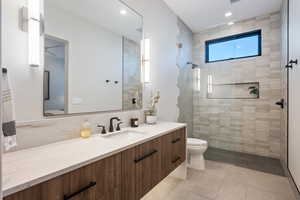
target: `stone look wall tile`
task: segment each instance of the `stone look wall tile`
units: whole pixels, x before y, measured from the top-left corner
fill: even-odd
[[[208,141],[210,146],[223,149],[249,153],[265,156],[279,158],[281,153],[280,145],[282,130],[282,112],[280,108],[273,104],[277,101],[282,98],[283,91],[282,80],[281,57],[281,16],[279,12],[267,15],[261,16],[252,19],[241,21],[230,27],[226,26],[221,26],[206,30],[194,35],[194,44],[193,61],[201,66],[201,91],[194,92],[194,120],[193,118],[194,127],[193,136]],[[205,41],[230,35],[256,30],[262,28],[262,56],[258,57],[206,64],[205,61]],[[214,83],[252,82],[256,81],[260,83],[260,99],[255,100],[219,99],[206,99],[207,85],[207,76],[212,74]]]
[[[287,29],[287,19],[286,21],[287,15],[287,0],[284,0],[282,6],[283,4],[281,15],[281,25],[282,23],[281,40],[282,44],[281,45],[282,58],[281,61],[283,67],[287,62],[288,58],[287,57]],[[283,165],[287,165],[288,142],[287,139],[288,138],[287,133],[288,135],[287,126],[288,123],[287,118],[287,108],[286,105],[282,113],[282,115],[281,132],[280,137],[279,135],[281,142],[281,158]],[[284,99],[287,99],[287,72],[284,67],[281,68],[282,76],[282,81],[283,89],[282,93]]]
[[[193,122],[194,122],[193,117],[193,103],[194,99],[193,92],[193,71],[191,66],[186,63],[192,61],[193,43],[193,34],[191,30],[178,18],[177,26],[179,31],[178,36],[178,43],[182,44],[182,48],[178,48],[177,62],[177,66],[179,70],[179,74],[177,84],[179,91],[178,103],[177,105],[179,109],[179,113],[178,122],[182,122],[187,124],[188,136],[193,136],[193,127],[194,129]]]

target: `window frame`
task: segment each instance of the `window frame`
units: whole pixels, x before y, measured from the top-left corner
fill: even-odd
[[[247,32],[229,36],[224,37],[211,40],[205,41],[205,63],[210,63],[226,61],[240,59],[255,57],[262,56],[262,29],[258,30]],[[249,56],[238,57],[225,59],[219,60],[210,61],[209,58],[209,45],[218,43],[230,41],[239,39],[244,38],[250,37],[253,36],[258,36],[258,54]]]

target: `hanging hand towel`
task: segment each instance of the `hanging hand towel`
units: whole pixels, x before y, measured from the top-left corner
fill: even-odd
[[[4,138],[3,141],[4,147],[6,151],[17,145],[16,133],[15,116],[14,109],[14,105],[12,96],[12,92],[9,80],[7,73],[3,73],[2,76],[2,125],[2,129]]]

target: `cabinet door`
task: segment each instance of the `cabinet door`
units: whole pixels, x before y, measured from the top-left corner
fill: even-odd
[[[122,200],[136,200],[140,199],[156,185],[160,182],[161,178],[161,139],[159,138],[133,148],[123,152],[122,155]]]
[[[95,163],[79,169],[62,176],[56,178],[46,182],[41,185],[41,192],[43,200],[65,200],[68,196],[70,200],[120,200],[121,191],[120,187],[121,181],[121,156],[120,154],[99,161]]]
[[[169,175],[174,169],[173,168],[172,163],[171,165],[173,158],[173,143],[172,145],[173,138],[173,134],[175,133],[171,133],[162,137],[162,172],[163,174],[162,179]]]
[[[95,170],[97,186],[96,187],[96,200],[121,200],[121,154],[118,154],[118,155],[110,157],[95,163]]]
[[[137,195],[136,199],[140,199],[146,194],[161,181],[161,175],[162,177],[161,168],[161,138],[159,138],[146,143],[136,147],[136,157],[135,161],[136,169],[136,195]]]
[[[5,200],[95,200],[95,185],[96,183],[94,169],[94,164],[81,168],[66,174],[50,180],[28,189],[14,194],[3,199]]]
[[[64,184],[63,179],[64,181],[64,175],[53,179],[41,184],[41,192],[42,200],[64,200]]]
[[[95,171],[95,166],[96,165],[93,164],[86,166],[71,172],[63,176],[64,200],[95,200],[95,190],[96,186]]]
[[[41,190],[40,185],[38,185],[25,190],[9,196],[4,198],[4,200],[41,200]]]
[[[162,166],[163,174],[162,178],[164,178],[167,176],[174,170],[182,163],[186,160],[186,139],[185,128],[184,128],[171,133],[165,136],[163,136],[162,141]]]
[[[41,192],[42,200],[95,200],[95,188],[96,184],[94,169],[94,164],[86,166],[66,174],[50,180],[46,182],[41,184]]]
[[[132,148],[123,152],[122,153],[122,200],[135,200],[136,198],[135,193],[136,195],[136,181],[135,176],[136,166],[134,161],[135,159],[135,148]]]

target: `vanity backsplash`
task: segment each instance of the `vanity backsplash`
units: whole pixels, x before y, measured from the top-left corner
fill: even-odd
[[[93,134],[98,134],[101,132],[97,127],[98,124],[105,125],[108,129],[109,123],[109,119],[112,117],[118,117],[124,122],[123,127],[127,127],[130,126],[130,118],[138,118],[141,123],[144,119],[143,110],[137,110],[135,111],[122,112],[110,113],[102,113],[86,115],[63,117],[65,118],[57,118],[42,120],[43,121],[25,122],[17,123],[17,138],[18,146],[10,150],[9,152],[40,146],[61,141],[80,137],[80,125],[87,119],[92,125],[92,130]]]

